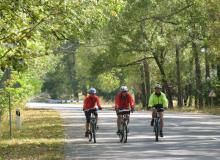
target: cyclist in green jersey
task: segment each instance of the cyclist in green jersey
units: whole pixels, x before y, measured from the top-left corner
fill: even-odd
[[[152,123],[154,123],[153,119],[155,116],[157,111],[158,113],[159,111],[159,115],[161,120],[161,127],[160,136],[163,137],[163,133],[162,129],[164,125],[164,121],[163,116],[164,108],[168,108],[168,101],[166,97],[165,93],[161,92],[162,86],[159,84],[158,83],[155,87],[155,92],[152,93],[149,99],[149,107],[154,109],[152,111],[152,115],[151,126],[155,125]]]

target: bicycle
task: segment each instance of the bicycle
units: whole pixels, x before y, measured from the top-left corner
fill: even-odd
[[[159,113],[157,110],[155,116],[153,120],[154,120],[154,126],[153,126],[155,134],[155,141],[158,142],[159,140],[159,135],[161,130],[160,119]]]
[[[126,143],[127,141],[128,132],[129,132],[128,126],[128,122],[129,118],[130,110],[126,109],[122,110],[119,110],[118,113],[119,115],[123,115],[122,116],[120,124],[118,136],[119,136],[120,142],[122,142]]]
[[[93,138],[93,142],[96,143],[96,136],[97,126],[97,122],[94,112],[98,110],[96,109],[90,109],[86,111],[91,112],[90,125],[89,136],[88,135],[89,142],[91,142]]]

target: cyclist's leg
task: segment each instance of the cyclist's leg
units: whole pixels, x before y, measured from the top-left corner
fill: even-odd
[[[130,120],[130,113],[128,114],[126,114],[127,121],[127,125],[129,124]],[[129,133],[129,130],[128,125],[127,128],[127,133]]]
[[[164,116],[163,112],[159,112],[160,120],[160,124],[162,129],[164,127],[164,123],[163,114]]]
[[[163,130],[164,124],[163,113],[163,109],[162,107],[159,111],[160,121],[160,126],[161,128],[160,133],[160,137],[163,137]]]
[[[152,120],[155,116],[156,118],[157,111],[158,110],[154,108],[153,110],[152,108]]]
[[[86,131],[85,135],[87,138],[88,135],[89,127],[91,115],[91,112],[85,111],[86,121]]]
[[[98,123],[98,115],[97,111],[92,112],[94,113],[96,119],[96,123]]]
[[[117,130],[118,128],[117,133],[119,133],[121,123],[122,117],[123,116],[117,113],[119,112],[116,112],[117,116]]]
[[[152,117],[151,122],[151,126],[153,126],[154,120],[153,120],[155,116],[156,118],[157,111],[154,107],[152,110]]]
[[[128,121],[127,121],[129,124],[130,120],[130,114],[126,114],[126,117]]]
[[[96,120],[96,129],[100,128],[98,126],[98,112],[96,111],[92,112],[94,113]]]

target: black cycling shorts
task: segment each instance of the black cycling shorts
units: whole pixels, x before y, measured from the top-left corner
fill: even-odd
[[[157,111],[158,112],[164,112],[164,109],[162,105],[160,104],[156,105],[154,107]]]
[[[91,115],[93,112],[96,117],[98,116],[97,110],[95,108],[94,110],[84,111],[86,118],[86,122],[89,123],[90,123]]]
[[[116,110],[116,114],[118,115],[129,114],[130,116],[130,111],[119,112],[119,110]]]

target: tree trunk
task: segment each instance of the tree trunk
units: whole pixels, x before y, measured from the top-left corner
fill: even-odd
[[[141,99],[141,94],[138,92],[137,91],[134,95],[136,105],[137,104],[139,104]],[[141,101],[141,103],[142,103],[142,102]]]
[[[197,103],[199,105],[198,108],[201,109],[202,109],[203,105],[202,87],[201,76],[201,71],[200,64],[199,53],[197,47],[197,46],[193,41],[192,43],[192,47],[195,63],[195,73],[196,85],[195,100],[195,107],[197,107]],[[198,103],[196,101],[197,99]]]
[[[145,108],[147,107],[147,103],[146,92],[146,88],[144,82],[142,82],[141,86],[141,90],[142,94],[141,95],[141,99],[142,107]]]
[[[176,67],[177,81],[177,87],[178,91],[177,96],[178,104],[177,102],[178,107],[183,107],[182,91],[181,81],[180,74],[180,61],[179,59],[180,49],[177,43],[176,45]]]
[[[217,64],[217,75],[219,81],[220,79],[220,64]],[[220,59],[219,58],[219,60],[220,60]]]
[[[206,86],[205,84],[206,88],[205,93],[205,98],[204,96],[205,100],[205,105],[208,106],[209,104],[209,99],[208,94],[210,93],[208,93],[210,86],[211,88],[209,79],[210,77],[210,67],[209,63],[208,58],[207,46],[205,46],[205,54],[204,52],[205,56],[205,74]]]
[[[150,89],[151,91],[150,86],[150,78],[149,65],[147,60],[145,59],[143,62],[143,66],[144,70],[145,80],[146,94],[146,101],[147,99],[146,104],[147,108],[148,107],[148,103],[150,96],[151,92]]]
[[[210,66],[208,60],[207,46],[206,48],[205,46],[205,68],[206,72],[205,75],[206,81],[209,77],[210,79]]]
[[[5,86],[4,82],[5,84],[5,80],[6,81],[11,78],[11,69],[7,68],[8,69],[5,69],[4,73],[0,81],[0,88],[4,88]]]
[[[186,85],[184,91],[185,89],[184,93],[185,91],[184,101],[184,105],[189,107],[192,106],[192,84],[190,83]],[[188,106],[187,104],[188,101]]]
[[[2,112],[0,108],[0,138],[2,135]]]
[[[87,96],[87,90],[86,85],[83,85],[82,88],[82,94],[85,96]]]
[[[192,99],[193,98],[191,94],[189,97],[188,107],[192,106],[193,101],[192,100]]]
[[[153,55],[156,62],[158,66],[162,77],[162,81],[166,91],[168,102],[169,108],[173,109],[173,104],[172,93],[166,77],[166,75],[163,67],[159,60],[159,59],[156,53],[154,52],[153,51]]]
[[[188,94],[189,98],[188,107],[192,106],[193,104],[193,94],[194,96],[193,90],[193,86],[194,76],[192,75],[194,75],[193,71],[194,65],[194,60],[192,57],[189,61],[190,68],[189,69],[190,77],[188,85],[187,83],[188,90]]]
[[[142,105],[143,108],[147,107],[147,98],[146,94],[147,96],[146,91],[146,77],[144,63],[143,61],[143,67],[141,64],[141,77],[142,81],[141,86],[141,98],[140,96]]]

